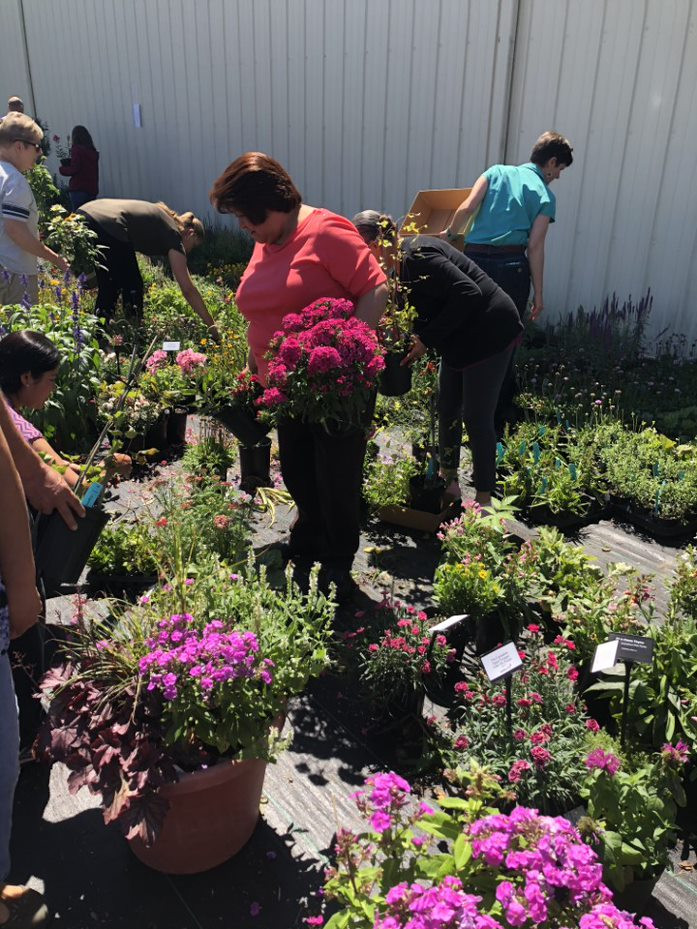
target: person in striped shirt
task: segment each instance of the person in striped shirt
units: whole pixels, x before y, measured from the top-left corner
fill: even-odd
[[[38,236],[38,211],[32,191],[24,175],[34,166],[41,151],[42,130],[32,119],[23,113],[10,112],[0,122],[0,306],[22,303],[33,306],[38,300],[38,280],[37,257],[46,260],[63,273],[68,267],[66,260],[41,242]]]

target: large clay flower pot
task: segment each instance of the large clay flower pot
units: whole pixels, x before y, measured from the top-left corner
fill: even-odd
[[[251,837],[259,817],[259,809],[266,767],[264,759],[238,760],[225,761],[207,769],[182,775],[178,782],[161,787],[159,792],[169,803],[163,826],[153,845],[148,847],[139,839],[128,840],[132,851],[145,864],[158,871],[173,874],[190,874],[204,872],[221,864],[239,852]]]

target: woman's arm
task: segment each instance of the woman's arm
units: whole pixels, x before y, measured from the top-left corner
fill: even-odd
[[[488,180],[483,173],[475,183],[468,197],[460,204],[455,213],[449,227],[440,233],[441,237],[449,238],[454,238],[464,230],[468,221],[478,208],[483,200],[488,188]]]
[[[78,173],[80,166],[80,158],[78,153],[73,149],[71,149],[70,158],[70,164],[66,165],[59,165],[59,173],[64,176],[72,176]]]
[[[36,622],[41,610],[41,603],[35,584],[35,570],[27,512],[19,476],[14,466],[8,444],[0,428],[0,508],[3,514],[0,523],[0,571],[7,594],[11,637],[15,638],[19,636]]]
[[[388,297],[388,288],[386,284],[382,283],[358,299],[355,304],[355,316],[371,327],[369,328],[376,329],[379,322],[385,310]]]
[[[71,462],[62,459],[58,453],[53,449],[45,438],[41,437],[31,443],[33,448],[38,454],[42,455],[51,460],[54,464],[63,469],[61,475],[72,490],[76,485],[79,478],[79,466]]]
[[[217,340],[219,336],[215,322],[190,276],[185,255],[175,249],[171,249],[168,254],[171,269],[184,297],[192,308],[209,327],[212,337]]]
[[[533,299],[531,315],[531,320],[535,321],[544,310],[543,284],[545,239],[549,227],[550,217],[541,214],[536,217],[531,230],[527,251],[533,290]]]

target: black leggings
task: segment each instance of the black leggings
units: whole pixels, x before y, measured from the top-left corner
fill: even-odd
[[[499,395],[513,352],[514,345],[510,345],[503,351],[461,370],[453,368],[441,361],[439,379],[439,438],[441,467],[455,476],[459,465],[463,418],[467,430],[473,465],[473,481],[475,489],[482,492],[493,492],[496,480],[496,434],[494,422],[494,414]]]
[[[144,287],[138,264],[135,250],[130,243],[119,240],[105,232],[100,226],[85,215],[86,224],[98,235],[98,244],[104,248],[100,262],[104,267],[95,267],[98,284],[96,307],[97,313],[109,319],[113,316],[119,297],[122,296],[124,307],[130,307],[138,316],[142,315],[144,292]]]

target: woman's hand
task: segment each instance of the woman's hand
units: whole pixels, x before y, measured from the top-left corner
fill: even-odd
[[[412,335],[412,345],[409,351],[400,364],[400,366],[409,366],[413,365],[415,361],[423,356],[426,352],[427,348],[417,335]]]
[[[34,625],[38,620],[42,607],[41,601],[32,576],[24,582],[12,583],[8,579],[5,584],[6,588],[10,628],[10,638],[16,639]]]

